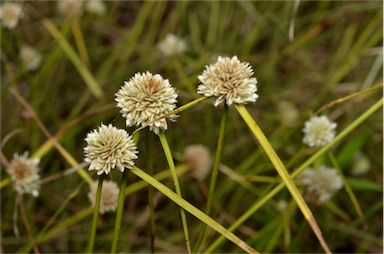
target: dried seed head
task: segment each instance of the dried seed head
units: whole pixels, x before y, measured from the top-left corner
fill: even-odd
[[[137,73],[128,82],[126,81],[124,85],[116,94],[117,105],[121,110],[122,115],[126,118],[126,125],[129,126],[149,126],[150,130],[158,134],[160,130],[164,132],[167,128],[167,123],[166,118],[155,121],[157,119],[175,109],[177,101],[177,94],[167,79],[163,79],[159,74],[154,75],[148,72],[144,73]],[[176,119],[177,115],[173,115],[168,118],[173,121]]]
[[[193,177],[199,180],[204,180],[210,171],[211,170],[212,162],[211,156],[209,151],[205,146],[201,145],[191,145],[187,146],[184,152],[184,156],[187,163],[190,167],[191,169],[191,173]]]
[[[40,177],[38,172],[39,170],[38,165],[40,160],[37,158],[28,158],[28,152],[26,152],[22,155],[14,154],[8,170],[15,189],[19,194],[27,193],[31,194],[36,197],[39,195],[40,185]]]
[[[22,7],[20,4],[14,3],[5,3],[0,6],[0,19],[2,23],[2,25],[9,29],[12,29],[16,27],[19,21],[23,14]]]
[[[227,57],[219,57],[216,63],[206,67],[203,73],[198,78],[201,83],[198,87],[198,93],[208,97],[214,96],[218,97],[214,105],[216,106],[225,101],[228,106],[234,103],[245,104],[251,102],[255,102],[258,97],[256,93],[257,89],[256,85],[257,83],[256,77],[252,79],[253,71],[249,63],[244,62],[240,62],[236,56],[231,58]]]
[[[161,53],[166,56],[172,56],[180,54],[186,51],[187,50],[187,46],[186,41],[173,34],[168,34],[163,41],[161,41],[158,45],[158,47]]]
[[[304,134],[303,143],[311,147],[319,147],[324,146],[331,142],[334,138],[336,134],[335,127],[336,129],[337,124],[331,121],[325,116],[313,116],[309,120],[305,122],[305,125],[303,129]]]
[[[23,65],[26,70],[32,71],[36,70],[40,65],[42,60],[42,57],[40,53],[35,49],[27,45],[25,45],[21,48],[20,53],[20,58]]]
[[[104,1],[102,0],[88,0],[86,4],[86,11],[92,14],[103,16],[106,12],[106,5]]]
[[[333,194],[342,188],[343,184],[342,180],[335,169],[326,167],[321,165],[318,170],[314,170],[311,168],[306,169],[299,177],[299,182],[307,187],[306,200],[316,202],[317,204],[321,204],[330,199]]]
[[[365,154],[360,151],[358,151],[354,157],[352,161],[352,174],[356,176],[358,176],[366,173],[370,170],[371,166],[371,163],[369,159]]]
[[[102,173],[109,174],[112,168],[116,168],[122,172],[126,169],[131,169],[134,165],[134,160],[137,159],[137,148],[130,135],[125,130],[117,129],[110,124],[107,126],[102,124],[98,129],[88,133],[86,139],[87,145],[84,149],[85,161],[90,163],[89,170],[96,170],[98,175],[101,175]]]
[[[100,213],[103,214],[107,212],[112,212],[116,210],[118,202],[119,189],[117,184],[116,183],[112,181],[107,180],[103,182],[101,194],[100,205]],[[88,194],[88,196],[93,206],[95,206],[98,182],[96,181],[90,184],[90,191]]]
[[[79,16],[82,14],[83,10],[83,8],[84,0],[59,0],[58,3],[57,7],[61,15],[66,16],[72,17],[73,16]]]

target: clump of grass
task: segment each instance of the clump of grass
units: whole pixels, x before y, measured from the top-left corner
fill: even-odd
[[[378,2],[200,2],[110,2],[99,0],[78,3],[74,1],[1,3],[1,12],[2,133],[0,160],[3,166],[0,183],[1,205],[1,240],[3,252],[81,252],[85,250],[99,252],[186,252],[189,248],[186,239],[195,250],[206,252],[322,252],[382,252],[382,184],[382,75],[381,71],[382,7]],[[104,161],[82,160],[82,148],[87,145],[83,138],[101,123],[109,123],[134,136],[129,143],[141,151],[134,165],[121,160],[127,154],[120,141],[95,150]],[[13,154],[21,154],[26,150],[31,151],[28,160],[35,161],[39,158],[39,196],[26,195],[17,190],[9,170]],[[181,156],[189,144],[202,144],[215,154],[213,166],[205,162],[204,167],[213,176],[196,180],[190,160]],[[331,192],[321,192],[322,183],[302,187],[296,179],[309,167],[319,174],[324,166],[335,170],[328,174]],[[114,190],[109,213],[99,214],[105,187],[110,181],[119,182],[119,194]],[[140,90],[135,73],[150,80],[148,89]],[[90,203],[85,186],[94,185],[94,203]],[[322,197],[322,202],[309,202],[307,192]],[[124,89],[130,96],[115,96],[120,106],[116,107],[113,94]],[[308,119],[320,119],[318,126],[313,122],[305,124]],[[37,50],[25,50],[25,44]]]

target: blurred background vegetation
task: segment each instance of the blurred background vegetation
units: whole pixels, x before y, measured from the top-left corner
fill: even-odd
[[[107,14],[99,16],[85,12],[76,17],[66,17],[59,14],[56,2],[22,1],[24,15],[15,29],[1,28],[1,138],[15,130],[21,130],[1,149],[9,160],[13,153],[40,151],[42,179],[72,167],[54,147],[42,147],[47,140],[29,111],[18,102],[9,90],[16,88],[35,111],[50,133],[57,136],[65,149],[80,163],[83,159],[84,136],[102,122],[125,128],[124,120],[114,105],[114,95],[123,83],[137,72],[159,73],[170,81],[178,91],[180,106],[196,98],[197,75],[202,73],[204,66],[214,62],[218,56],[236,56],[252,65],[257,79],[259,100],[248,107],[285,163],[292,161],[288,168],[290,172],[314,152],[303,147],[301,130],[305,121],[320,107],[334,100],[365,89],[382,84],[382,62],[383,14],[381,1],[301,1],[295,14],[295,1],[253,1],[203,2],[188,1],[172,2],[162,1],[136,2],[114,1],[106,2]],[[335,147],[333,151],[359,202],[365,216],[364,221],[358,218],[345,190],[340,190],[330,202],[322,206],[310,205],[331,249],[336,252],[382,252],[382,146],[382,109]],[[220,172],[215,197],[217,203],[211,216],[227,228],[258,199],[274,187],[280,178],[235,111],[231,108],[222,162],[242,176],[270,176],[266,182],[248,180],[247,184],[240,184],[232,177]],[[285,190],[261,208],[235,232],[238,236],[261,252],[320,252],[321,248],[302,215],[292,202],[289,193]],[[222,108],[213,108],[213,100],[208,100],[182,113],[176,123],[171,123],[167,133],[177,164],[181,162],[184,148],[191,144],[204,144],[214,153]],[[39,198],[24,196],[24,202],[33,234],[37,234],[70,193],[83,181],[76,173],[43,184]],[[147,189],[143,189],[127,197],[119,251],[124,252],[147,252],[149,229],[147,206]],[[162,252],[176,252],[185,251],[177,206],[161,195],[155,194],[159,202],[156,209],[156,227],[157,251]],[[39,246],[42,252],[82,252],[87,240],[90,216],[66,227]],[[21,237],[15,237],[12,227],[15,193],[9,184],[1,189],[1,243],[5,252],[15,252],[28,241],[27,234],[20,221]],[[382,96],[380,90],[334,106],[322,112],[338,124],[337,130],[341,131]],[[185,199],[203,210],[209,179],[199,184],[187,174],[180,178]],[[111,213],[102,216],[95,247],[97,251],[109,251],[115,215]],[[171,57],[162,55],[157,46],[171,32],[186,41],[187,49],[184,53]],[[65,208],[53,226],[90,206],[87,196],[88,188],[84,185],[80,192]],[[24,69],[19,57],[20,50],[24,44],[32,46],[42,53],[42,64],[35,72]],[[371,165],[369,172],[360,176],[351,175],[352,161],[359,150],[369,158]],[[156,139],[156,173],[168,168],[159,143]],[[198,238],[200,221],[188,215],[192,245]],[[287,228],[282,222],[284,214],[276,208],[280,199],[287,200],[290,205]],[[286,118],[283,101],[292,104],[299,114],[293,120]],[[226,240],[216,251],[239,252],[239,248]],[[100,86],[104,95],[96,97],[88,85]],[[212,231],[208,243],[212,242],[218,235]],[[128,183],[137,182],[138,178],[132,175]],[[142,158],[136,163],[143,168],[145,164]],[[2,168],[2,181],[8,177]],[[73,64],[73,53],[80,64]],[[84,69],[88,69],[91,77],[84,75]],[[118,182],[119,173],[111,177]],[[166,180],[168,186],[173,187],[172,181]],[[65,40],[72,49],[65,48]],[[142,141],[138,149],[143,152]],[[296,162],[290,160],[298,154]],[[55,35],[55,26],[60,36]]]

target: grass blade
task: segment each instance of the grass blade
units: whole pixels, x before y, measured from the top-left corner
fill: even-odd
[[[300,174],[309,166],[320,157],[336,144],[348,135],[374,113],[383,106],[383,98],[382,98],[373,105],[365,112],[359,117],[355,120],[345,129],[336,136],[334,140],[319,150],[302,164],[302,165],[295,170],[291,177],[294,178]],[[270,200],[278,193],[283,190],[285,185],[284,183],[281,183],[274,188],[265,196],[258,200],[238,219],[232,225],[229,229],[229,231],[233,231],[249,218],[261,207]],[[220,235],[209,247],[206,251],[206,253],[212,253],[222,242],[225,238]],[[354,187],[349,179],[352,188]]]
[[[295,200],[298,206],[314,232],[323,248],[325,252],[330,253],[329,248],[323,237],[320,229],[311,211],[285,167],[262,131],[255,121],[248,112],[246,108],[242,105],[236,105],[236,108],[252,132],[263,148],[269,158],[282,179],[282,180],[288,189]]]
[[[45,19],[41,21],[44,26],[51,34],[57,41],[62,49],[75,66],[79,73],[90,90],[97,98],[100,98],[104,95],[98,83],[87,67],[83,64],[81,60],[74,50],[53,23],[49,19]]]
[[[171,173],[175,187],[177,195],[182,199],[182,195],[181,190],[176,172],[174,163],[172,155],[166,138],[164,132],[160,132],[159,137],[160,140],[163,147],[163,148]],[[189,236],[188,227],[185,212],[182,208],[180,208],[180,212],[182,221],[183,229],[187,247],[188,253],[191,253],[190,243]]]
[[[343,173],[334,155],[330,152],[328,152],[329,159],[330,159],[333,165],[336,169],[342,179],[345,189],[346,190],[349,197],[350,198],[356,212],[360,219],[362,220],[364,219],[364,215],[358,201],[349,184],[349,183]]]
[[[161,192],[170,199],[178,205],[206,224],[210,227],[215,230],[234,243],[238,246],[245,251],[249,253],[259,253],[235,235],[226,229],[218,223],[213,219],[179,196],[164,185],[156,180],[156,179],[147,174],[142,170],[136,167],[135,167],[130,171],[136,175]]]

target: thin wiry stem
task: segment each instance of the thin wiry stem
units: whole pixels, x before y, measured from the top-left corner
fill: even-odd
[[[218,139],[215,156],[213,164],[209,188],[208,201],[207,199],[206,213],[209,217],[211,211],[213,196],[215,189],[220,163],[221,157],[224,141],[224,136],[227,122],[228,114],[228,107],[229,106],[225,105],[223,114],[221,118],[221,120]],[[204,243],[207,232],[207,226],[205,225],[204,224],[197,244],[197,247],[198,245],[196,252],[200,252],[201,249]]]
[[[95,204],[93,218],[89,235],[87,249],[86,248],[86,253],[93,253],[93,250],[96,233],[96,230],[98,222],[100,210],[100,204],[101,200],[102,186],[104,178],[104,174],[102,174],[99,178],[96,195],[96,199]]]
[[[294,178],[301,174],[304,170],[332,147],[349,134],[380,108],[382,107],[383,103],[383,98],[382,98],[373,105],[359,117],[355,120],[345,129],[336,136],[334,140],[319,150],[313,155],[308,159],[291,174],[291,177]],[[237,228],[257,211],[261,207],[270,200],[285,187],[284,183],[280,183],[267,194],[257,201],[242,215],[239,218],[228,230],[232,232]],[[220,235],[208,248],[205,253],[211,253],[222,243],[225,238]]]
[[[128,177],[128,170],[125,170],[122,175],[122,176],[119,189],[118,203],[116,217],[115,221],[114,230],[112,241],[111,253],[116,253],[119,237],[120,230],[122,222],[122,218],[124,207],[124,200],[125,196],[124,193],[127,185]]]
[[[176,172],[172,154],[169,147],[168,142],[164,133],[160,131],[159,137],[165,154],[168,162],[174,183],[177,195],[182,198],[182,195],[181,190]],[[180,208],[180,211],[183,227],[188,253],[192,253],[191,252],[189,237],[189,232],[186,217],[185,212],[183,208]]]
[[[153,197],[154,189],[152,186],[148,186],[148,201],[150,213],[150,249],[153,254],[155,251],[155,219],[154,202]],[[146,168],[152,176],[154,172],[153,167],[153,148],[152,144],[153,140],[153,136],[152,132],[148,130],[146,134],[146,145],[145,143],[146,149]]]
[[[349,184],[349,183],[343,173],[335,157],[332,153],[333,152],[328,151],[328,155],[333,165],[339,174],[343,181],[344,185],[345,188],[349,196],[357,214],[360,217],[358,218],[364,220],[364,213],[363,213],[358,201]]]
[[[34,245],[34,252],[39,254],[40,252],[37,246],[35,246],[35,240],[34,240],[31,228],[29,224],[25,209],[24,205],[23,196],[22,194],[18,194],[20,197],[20,203],[19,201],[21,217],[24,224],[25,228],[27,232],[28,237],[32,245]]]

